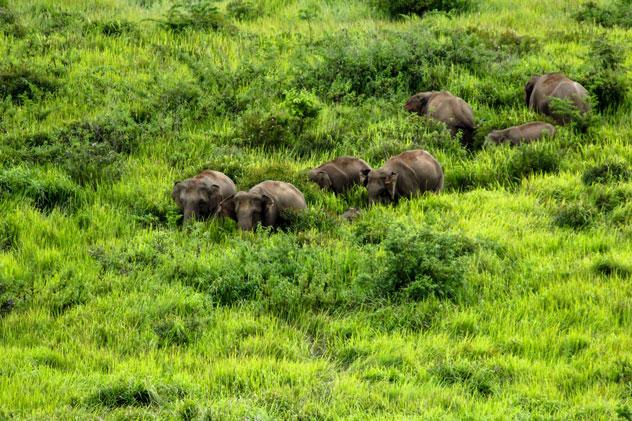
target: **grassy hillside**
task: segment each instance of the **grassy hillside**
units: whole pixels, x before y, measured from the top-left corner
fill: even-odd
[[[632,418],[632,65],[632,21],[624,0],[583,6],[572,0],[479,0],[466,10],[391,17],[387,2],[283,0],[229,1],[173,9],[169,0],[0,0],[0,419],[139,418],[230,419],[555,418],[597,419]],[[310,209],[282,230],[243,233],[228,219],[182,225],[170,194],[173,183],[207,168],[224,171],[244,190],[265,179],[289,180],[303,191]],[[340,154],[358,155],[377,167],[389,156],[411,148],[426,148],[444,165],[446,191],[368,210],[366,192],[359,188],[342,197],[323,192],[306,180],[305,171]],[[482,145],[485,135],[493,129],[545,118],[525,108],[522,88],[532,74],[561,70],[593,93],[596,112],[588,123],[559,127],[555,140],[518,147]],[[407,114],[402,105],[415,91],[446,89],[471,103],[479,126],[476,149],[467,152],[440,124]],[[365,208],[355,223],[344,222],[338,215],[350,206]]]

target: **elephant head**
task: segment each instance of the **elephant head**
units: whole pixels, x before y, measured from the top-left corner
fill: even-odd
[[[427,106],[431,96],[432,96],[433,92],[425,92],[416,94],[409,98],[404,107],[406,111],[416,113],[420,115],[426,114],[427,110]]]
[[[534,76],[529,80],[525,86],[525,100],[527,107],[528,105],[529,107],[531,98],[534,88],[540,77],[540,76],[535,75],[537,76]]]
[[[278,207],[274,199],[268,195],[249,192],[239,192],[234,195],[226,199],[221,203],[219,211],[225,216],[229,217],[236,221],[241,229],[245,231],[254,230],[259,223],[265,226],[271,226],[275,225],[279,215]]]
[[[362,171],[361,180],[366,187],[368,192],[369,204],[372,205],[376,203],[389,203],[396,200],[397,182],[398,174],[395,172],[382,169],[376,170],[366,170]]]
[[[331,189],[333,184],[333,183],[329,175],[325,171],[316,169],[318,170],[313,170],[309,172],[308,177],[310,181],[314,182],[324,189]]]
[[[178,206],[183,212],[184,215],[183,222],[187,222],[191,217],[204,218],[212,216],[216,211],[223,198],[220,189],[219,185],[215,184],[209,185],[201,183],[193,183],[184,181],[175,183],[172,192],[172,197]]]

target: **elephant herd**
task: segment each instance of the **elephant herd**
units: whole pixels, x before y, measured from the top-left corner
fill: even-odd
[[[261,182],[247,191],[237,191],[234,182],[220,171],[206,170],[194,177],[174,184],[172,197],[182,211],[185,222],[193,217],[204,219],[209,217],[224,216],[234,219],[242,230],[253,230],[259,225],[273,227],[279,225],[283,210],[304,210],[307,206],[302,192],[290,183],[270,180]],[[396,203],[400,198],[416,196],[425,192],[439,192],[443,188],[444,176],[442,167],[431,154],[423,150],[409,150],[388,159],[381,168],[373,169],[363,159],[347,156],[339,157],[310,170],[307,178],[325,189],[340,195],[357,184],[367,188],[369,204],[384,203]],[[476,128],[472,108],[462,99],[446,91],[432,91],[414,94],[404,106],[407,111],[445,123],[453,136],[460,132],[462,141],[466,147],[471,146]],[[567,117],[556,114],[550,102],[554,98],[566,101],[581,113],[587,113],[590,109],[587,90],[578,83],[558,72],[532,77],[525,86],[525,101],[529,108],[552,118],[558,124],[568,123]],[[554,136],[556,127],[548,123],[538,121],[491,132],[486,139],[493,143],[508,143],[514,145]],[[344,212],[343,217],[352,220],[360,211],[354,208]]]

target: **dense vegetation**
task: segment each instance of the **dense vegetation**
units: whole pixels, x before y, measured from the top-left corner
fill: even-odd
[[[292,0],[171,1],[167,0],[0,1],[0,418],[138,418],[227,419],[442,418],[632,418],[632,96],[632,38],[628,0],[581,4],[567,0],[322,1]],[[244,190],[265,179],[289,180],[303,191],[310,208],[281,229],[242,233],[231,220],[202,221],[183,226],[170,194],[173,183],[207,168],[224,171]],[[366,192],[358,188],[341,197],[323,191],[307,181],[305,171],[340,154],[358,155],[376,167],[393,154],[412,148],[427,149],[442,163],[446,178],[445,192],[368,209]],[[559,70],[588,87],[596,107],[592,116],[559,128],[554,140],[517,147],[486,145],[484,136],[491,130],[543,118],[525,107],[522,88],[532,74]],[[475,147],[466,151],[441,124],[406,113],[402,105],[415,91],[448,89],[472,104],[479,127]],[[364,208],[356,222],[346,223],[338,216],[349,207]]]

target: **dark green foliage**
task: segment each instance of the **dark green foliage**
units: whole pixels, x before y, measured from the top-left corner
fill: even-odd
[[[585,113],[581,111],[569,100],[563,100],[552,96],[549,101],[549,107],[551,111],[551,115],[557,120],[568,125],[575,130],[582,133],[586,133],[590,127],[595,126],[598,122],[597,117],[590,111]],[[588,98],[588,103],[592,105],[594,102],[592,98]]]
[[[594,213],[592,209],[586,205],[581,203],[563,205],[558,211],[554,218],[554,223],[559,227],[565,228],[580,229],[586,228],[593,223]]]
[[[164,318],[154,325],[154,331],[158,337],[159,345],[164,347],[172,345],[181,346],[187,345],[197,339],[201,333],[201,321],[197,318],[184,318],[177,316],[172,316]]]
[[[156,101],[157,107],[163,110],[172,112],[177,111],[182,108],[187,108],[186,112],[196,108],[201,95],[201,90],[197,85],[185,82],[179,82],[176,86],[167,89],[159,95],[157,102]]]
[[[281,217],[283,221],[282,227],[290,231],[304,231],[312,229],[322,232],[333,232],[342,221],[338,217],[322,209],[308,208],[300,211],[292,210],[287,210],[282,213]]]
[[[296,80],[297,85],[317,93],[321,97],[334,101],[356,101],[366,96],[388,97],[395,95],[410,95],[419,91],[443,89],[447,83],[447,75],[451,73],[450,66],[454,65],[470,70],[482,69],[497,58],[498,54],[485,46],[477,36],[460,31],[437,34],[422,26],[407,32],[388,32],[370,33],[362,37],[349,33],[329,36],[318,44],[319,61],[307,60],[303,57],[296,57],[298,69]]]
[[[461,385],[471,392],[486,397],[490,397],[497,393],[500,384],[511,380],[511,374],[499,367],[495,367],[491,369],[483,367],[473,367],[465,363],[450,362],[438,364],[429,371],[441,384],[448,385]]]
[[[618,276],[623,277],[632,275],[632,267],[617,260],[612,258],[599,258],[593,265],[593,270],[597,273],[606,276]]]
[[[238,20],[252,20],[262,15],[262,11],[253,1],[247,0],[232,0],[227,4],[226,9],[228,15]]]
[[[103,35],[114,37],[135,32],[136,28],[134,24],[128,21],[118,20],[109,21],[103,22],[97,25]]]
[[[63,175],[55,172],[45,172],[25,167],[14,167],[0,171],[0,191],[4,197],[9,196],[26,198],[32,200],[35,207],[44,212],[49,212],[54,208],[58,208],[68,210],[72,210],[82,201],[83,193],[77,185]]]
[[[10,250],[14,248],[18,245],[19,237],[19,229],[12,221],[7,219],[0,220],[0,251],[4,252]]]
[[[403,297],[413,300],[421,300],[429,296],[435,296],[441,298],[455,299],[463,293],[466,287],[465,264],[463,258],[474,252],[476,248],[475,243],[463,236],[452,234],[444,234],[431,231],[427,229],[420,230],[397,225],[390,227],[382,244],[386,253],[386,257],[377,273],[373,273],[367,280],[376,291],[378,296],[391,297]]]
[[[579,11],[575,13],[575,19],[581,22],[592,22],[605,27],[620,26],[624,28],[632,28],[632,1],[628,0],[614,0],[606,6],[600,6],[593,1],[586,2]]]
[[[100,387],[86,399],[85,404],[89,407],[93,407],[100,406],[108,408],[131,407],[142,407],[160,405],[165,402],[185,395],[184,390],[178,386],[162,385],[155,386],[132,380],[130,381],[120,381],[110,385],[104,385]]]
[[[584,80],[584,86],[594,95],[596,102],[596,106],[599,111],[615,112],[625,101],[630,85],[626,76],[624,67],[625,49],[619,45],[611,43],[606,39],[599,39],[592,44],[590,53],[588,57],[590,65],[588,72]]]
[[[12,66],[0,70],[0,98],[5,98],[9,97],[15,104],[22,104],[25,99],[35,99],[44,94],[54,92],[57,88],[57,83],[42,73],[24,66],[16,67]]]
[[[181,32],[187,29],[200,30],[216,30],[225,26],[224,18],[211,0],[185,0],[176,3],[169,9],[164,19],[161,23],[163,27],[174,32]]]
[[[65,127],[53,133],[38,133],[20,138],[12,141],[13,149],[11,153],[7,153],[5,161],[9,163],[29,162],[38,164],[53,163],[62,167],[74,180],[82,185],[93,185],[100,181],[107,180],[116,180],[120,175],[123,168],[122,160],[124,155],[132,153],[138,146],[142,129],[129,117],[105,117],[96,121],[85,121],[72,123]]]
[[[420,16],[431,11],[456,12],[462,12],[470,10],[474,3],[472,0],[373,0],[376,6],[392,17],[396,17],[403,15],[415,14]]]
[[[22,37],[26,31],[19,21],[15,13],[9,8],[7,4],[0,3],[0,34],[2,33],[10,36],[12,35],[16,37]]]
[[[559,153],[553,148],[546,145],[529,145],[520,149],[511,159],[508,164],[508,174],[511,182],[515,183],[520,182],[522,178],[536,174],[557,173],[559,170],[559,164],[560,160]]]
[[[609,161],[603,164],[591,167],[584,171],[582,178],[583,183],[587,185],[600,184],[606,184],[620,182],[626,182],[632,178],[632,171],[627,163],[619,161]]]

